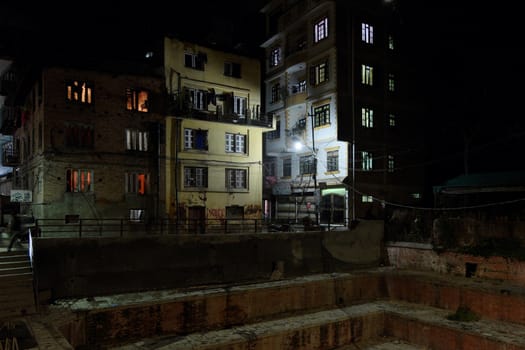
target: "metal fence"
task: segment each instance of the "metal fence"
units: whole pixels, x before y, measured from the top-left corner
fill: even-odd
[[[79,219],[72,222],[67,222],[63,219],[37,219],[35,222],[35,228],[38,236],[48,238],[71,237],[118,237],[142,235],[197,234],[218,234],[241,233],[254,233],[269,232],[269,227],[268,223],[261,219],[216,219],[188,220],[181,221],[165,219],[148,222],[142,222],[119,218],[111,219],[106,218],[104,219]]]

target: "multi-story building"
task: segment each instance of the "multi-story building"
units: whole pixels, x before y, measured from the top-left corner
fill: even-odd
[[[173,38],[166,38],[164,46],[164,64],[167,91],[171,97],[166,124],[166,137],[168,146],[166,152],[166,195],[170,217],[177,217],[203,227],[200,223],[224,222],[224,219],[261,219],[262,215],[263,133],[273,127],[272,120],[261,114],[260,84],[261,80],[260,62],[255,58],[207,47]]]
[[[13,167],[13,190],[18,190],[23,195],[21,209],[37,218],[58,219],[74,222],[79,219],[125,218],[135,221],[147,221],[164,214],[164,164],[162,158],[164,147],[161,143],[164,117],[161,103],[164,97],[164,81],[162,75],[147,67],[136,65],[130,68],[120,63],[114,66],[107,61],[102,65],[92,66],[85,64],[51,64],[27,70],[16,62],[5,74],[19,75],[9,90],[2,115],[1,133],[13,135],[13,141],[3,145],[3,164]]]
[[[271,208],[269,212],[276,219],[299,220],[305,217],[316,218],[320,223],[345,224],[354,219],[367,217],[376,218],[385,216],[384,208],[391,203],[414,204],[420,199],[423,189],[423,174],[421,164],[421,134],[418,130],[417,107],[410,98],[409,81],[400,53],[400,39],[391,5],[387,1],[309,0],[272,0],[262,10],[267,20],[267,40],[261,45],[265,49],[266,67],[265,82],[266,110],[276,118],[276,130],[265,134],[265,185],[265,203]],[[295,144],[303,144],[302,149],[294,148]]]

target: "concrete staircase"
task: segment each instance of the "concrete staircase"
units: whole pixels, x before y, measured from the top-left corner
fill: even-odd
[[[36,308],[33,284],[33,276],[31,264],[27,250],[19,250],[10,252],[0,252],[0,321],[8,320],[36,313]]]
[[[70,342],[75,349],[92,349],[98,346],[104,349],[126,350],[149,349],[164,350],[187,349],[268,349],[401,350],[434,349],[525,350],[525,290],[502,283],[433,274],[424,274],[386,269],[374,269],[352,273],[325,274],[243,285],[156,291],[58,301],[48,310],[53,323]],[[478,321],[468,322],[451,321],[447,318],[459,305],[467,306],[482,318]]]

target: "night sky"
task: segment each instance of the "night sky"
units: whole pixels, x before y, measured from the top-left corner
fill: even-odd
[[[421,117],[425,121],[428,156],[422,165],[427,167],[432,185],[466,172],[505,171],[525,168],[522,152],[525,147],[525,117],[522,104],[524,54],[520,52],[524,41],[521,36],[519,2],[497,2],[498,7],[492,7],[489,2],[396,0],[393,4],[401,17],[401,23],[407,38],[407,62],[419,73],[411,78],[425,102]],[[16,54],[34,59],[42,55],[76,52],[87,55],[103,52],[111,56],[142,55],[147,47],[149,37],[161,33],[181,33],[224,46],[240,46],[256,53],[263,40],[264,21],[258,13],[265,0],[235,1],[202,1],[185,3],[183,9],[180,2],[150,1],[141,4],[125,1],[97,2],[77,3],[74,8],[62,3],[36,2],[32,8],[25,3],[12,1],[1,4],[0,19],[0,54]],[[468,163],[464,163],[464,152],[467,144],[469,151]],[[37,50],[32,49],[27,44],[36,45]]]

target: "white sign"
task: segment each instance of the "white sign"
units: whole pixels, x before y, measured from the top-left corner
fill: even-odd
[[[32,202],[32,191],[28,190],[11,190],[10,195],[10,201],[13,202],[19,202],[28,203]]]

